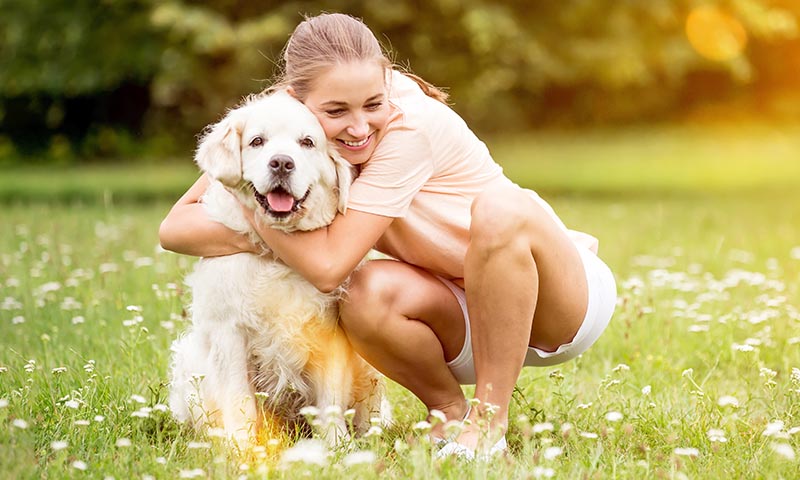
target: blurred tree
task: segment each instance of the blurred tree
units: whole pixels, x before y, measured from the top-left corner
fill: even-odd
[[[0,125],[0,129],[11,134],[18,143],[42,146],[49,133],[62,132],[81,138],[94,123],[117,124],[137,130],[149,105],[150,82],[160,66],[158,53],[163,47],[164,39],[153,27],[150,20],[151,0],[96,1],[92,0],[57,1],[0,0]]]
[[[215,0],[201,1],[109,0],[64,2],[60,0],[0,0],[0,126],[5,131],[15,126],[14,140],[34,124],[59,132],[67,131],[76,112],[92,112],[93,122],[112,122],[124,115],[126,99],[139,116],[147,110],[147,126],[153,131],[170,131],[187,141],[206,124],[218,118],[243,95],[262,89],[273,78],[286,40],[303,15],[327,11],[345,12],[364,19],[399,63],[449,91],[455,108],[477,129],[520,128],[544,122],[577,124],[662,118],[699,104],[753,93],[763,96],[774,86],[797,92],[800,49],[796,48],[800,7],[798,0],[567,0],[379,0],[277,1]],[[123,120],[135,130],[137,121]]]

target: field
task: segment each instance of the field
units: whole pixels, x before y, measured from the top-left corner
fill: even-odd
[[[601,241],[601,254],[618,277],[619,303],[612,323],[596,345],[579,359],[553,368],[524,370],[512,408],[509,455],[486,464],[434,460],[424,433],[424,407],[398,385],[389,385],[396,424],[331,453],[286,434],[277,434],[252,451],[238,454],[213,435],[197,434],[174,423],[165,407],[170,343],[186,325],[187,294],[181,280],[195,260],[160,250],[155,230],[170,204],[195,175],[190,167],[124,166],[113,169],[90,167],[60,173],[28,169],[1,172],[0,197],[4,201],[0,247],[0,470],[5,478],[550,478],[800,478],[800,219],[800,131],[796,128],[768,129],[764,126],[748,130],[703,132],[665,128],[623,133],[545,134],[489,142],[511,177],[542,192],[569,226],[595,234]]]

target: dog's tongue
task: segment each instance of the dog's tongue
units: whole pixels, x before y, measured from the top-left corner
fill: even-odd
[[[276,212],[286,212],[290,211],[294,205],[294,198],[288,193],[280,191],[276,191],[267,193],[267,201],[271,209]]]

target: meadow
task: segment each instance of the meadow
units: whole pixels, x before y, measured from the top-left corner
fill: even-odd
[[[512,178],[541,192],[569,226],[598,236],[601,254],[617,276],[619,300],[611,325],[594,347],[574,361],[551,368],[523,370],[512,407],[508,455],[490,462],[436,461],[426,435],[425,411],[420,402],[396,384],[389,385],[395,423],[335,451],[288,433],[267,434],[259,446],[245,453],[233,450],[215,433],[198,434],[172,421],[166,405],[169,344],[186,326],[188,295],[181,280],[195,260],[161,250],[157,243],[157,227],[173,200],[194,179],[191,165],[140,164],[55,171],[28,168],[3,171],[0,186],[3,212],[0,239],[0,473],[3,478],[657,478],[800,478],[800,187],[800,129],[759,127],[720,131],[665,128],[580,134],[548,133],[501,139],[489,143]]]

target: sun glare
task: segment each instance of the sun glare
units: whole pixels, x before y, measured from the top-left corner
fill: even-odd
[[[723,62],[731,60],[742,54],[747,43],[747,32],[739,20],[733,16],[713,6],[702,6],[692,10],[686,19],[686,34],[691,45],[700,55],[711,60]]]

